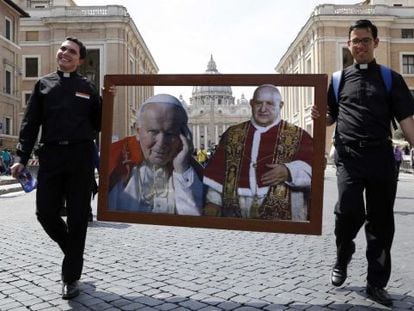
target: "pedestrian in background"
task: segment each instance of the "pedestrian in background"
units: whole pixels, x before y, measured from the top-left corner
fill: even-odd
[[[12,168],[12,175],[17,178],[27,163],[41,127],[39,160],[38,183],[36,197],[36,213],[38,220],[46,232],[59,246],[64,254],[61,273],[63,283],[62,290],[62,299],[70,299],[76,297],[79,293],[79,280],[81,276],[83,264],[83,257],[88,221],[88,215],[94,178],[95,158],[94,140],[101,127],[101,101],[97,90],[92,82],[78,73],[77,69],[83,62],[86,56],[86,49],[82,42],[73,37],[68,37],[61,45],[56,54],[58,70],[39,79],[36,83],[28,104],[22,123],[20,131],[16,162]],[[66,198],[67,222],[63,220],[59,214],[63,198]]]
[[[402,161],[402,159],[403,155],[401,150],[399,146],[395,146],[394,151],[395,166],[396,172],[396,178],[398,182],[399,176],[400,168]]]
[[[389,280],[391,271],[391,248],[395,229],[393,209],[396,192],[395,163],[392,146],[390,125],[391,119],[395,117],[407,139],[414,145],[414,100],[401,75],[391,70],[392,88],[388,91],[382,77],[380,65],[375,62],[374,51],[378,46],[377,27],[368,20],[358,20],[349,29],[348,47],[354,59],[354,64],[343,70],[337,101],[332,80],[328,92],[328,108],[326,120],[328,126],[336,122],[335,139],[335,163],[337,168],[338,200],[335,209],[336,218],[335,229],[337,256],[331,275],[331,281],[334,286],[341,286],[347,278],[347,267],[355,250],[355,245],[353,241],[361,227],[365,224],[367,247],[366,253],[368,265],[366,292],[369,298],[383,305],[392,306],[392,300],[385,288]],[[320,116],[317,106],[312,106],[312,117],[316,118]]]
[[[8,149],[4,149],[1,153],[1,156],[5,173],[5,175],[9,175],[10,173],[10,166],[12,162],[12,156]]]
[[[208,161],[208,157],[207,150],[205,148],[204,144],[201,144],[200,148],[197,152],[197,161],[204,167],[205,167]]]

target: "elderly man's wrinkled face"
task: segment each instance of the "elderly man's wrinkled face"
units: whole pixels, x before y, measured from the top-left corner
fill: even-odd
[[[253,117],[257,124],[261,126],[265,127],[273,123],[278,117],[280,113],[280,103],[276,102],[275,91],[271,88],[265,88],[258,89],[254,97],[250,102],[251,108],[252,106],[252,111]]]
[[[178,112],[173,106],[164,104],[148,104],[142,112],[141,123],[138,129],[138,137],[144,157],[150,164],[158,166],[164,166],[171,162],[182,148],[182,144],[179,136],[183,121],[183,119]]]

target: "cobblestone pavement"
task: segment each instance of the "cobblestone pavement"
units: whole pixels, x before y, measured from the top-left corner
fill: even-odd
[[[69,302],[60,298],[60,267],[62,255],[56,244],[46,236],[34,217],[34,194],[13,193],[0,196],[0,310],[239,310],[387,310],[387,308],[368,300],[364,291],[366,274],[365,237],[362,229],[357,238],[357,249],[349,268],[349,276],[343,287],[335,288],[330,283],[329,275],[334,259],[333,216],[332,209],[336,196],[334,169],[330,167],[326,171],[323,225],[323,235],[315,236],[160,226],[95,221],[89,227],[81,289],[81,295]],[[394,299],[394,310],[414,310],[414,203],[414,175],[402,174],[395,208],[396,232],[393,249],[393,270],[388,290]]]

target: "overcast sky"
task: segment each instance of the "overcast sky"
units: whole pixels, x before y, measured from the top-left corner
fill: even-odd
[[[323,3],[346,4],[355,4],[363,1],[353,0],[328,0],[324,1],[310,0],[293,0],[289,1],[271,0],[75,0],[78,5],[101,5],[118,4],[126,7],[156,62],[159,68],[159,73],[204,73],[212,54],[220,73],[275,73],[274,69],[280,59],[305,23],[316,6]],[[233,94],[238,98],[240,94]]]

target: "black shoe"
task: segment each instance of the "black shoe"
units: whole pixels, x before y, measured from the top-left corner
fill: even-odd
[[[393,304],[393,302],[391,298],[385,289],[368,284],[367,284],[366,288],[366,292],[369,298],[374,301],[385,306],[391,307]]]
[[[79,287],[79,282],[77,281],[75,281],[71,283],[67,283],[65,282],[63,283],[62,292],[62,298],[66,300],[74,298],[78,296],[80,292]]]
[[[88,220],[89,222],[93,222],[93,214],[89,214],[88,216]]]
[[[338,287],[342,285],[345,281],[347,277],[347,267],[350,262],[355,251],[355,243],[351,241],[350,249],[345,260],[343,259],[344,255],[339,256],[339,250],[337,256],[337,261],[335,264],[331,273],[331,282],[333,285]],[[340,259],[341,256],[342,259]]]
[[[345,281],[347,277],[347,267],[346,265],[344,266],[335,265],[331,273],[331,282],[333,285],[338,287],[342,285]]]

